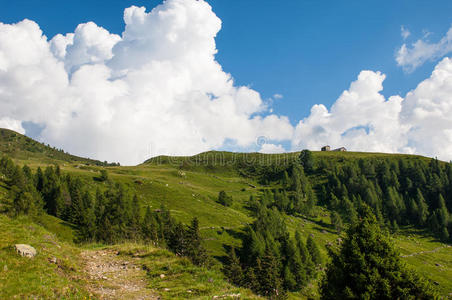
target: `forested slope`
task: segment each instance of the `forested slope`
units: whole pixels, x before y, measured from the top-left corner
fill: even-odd
[[[34,203],[45,212],[67,221],[76,228],[75,245],[91,243],[116,244],[131,240],[165,247],[195,264],[218,271],[222,269],[232,283],[252,289],[258,294],[270,296],[275,290],[288,297],[318,297],[318,287],[329,259],[326,249],[340,246],[349,225],[360,218],[361,207],[369,205],[384,233],[391,235],[401,259],[431,281],[440,294],[447,295],[452,291],[452,254],[449,242],[451,201],[450,194],[452,176],[450,164],[419,156],[372,153],[334,152],[310,152],[269,155],[254,153],[209,152],[190,157],[157,157],[135,167],[103,166],[97,161],[53,157],[50,149],[45,146],[39,155],[24,148],[24,144],[10,141],[8,147],[21,150],[0,152],[13,158],[13,166],[3,159],[3,176],[4,196],[3,207],[8,208],[10,215],[23,214],[27,205],[14,209],[14,204]],[[10,193],[18,183],[30,187],[18,189],[30,194]],[[273,282],[278,285],[265,288],[265,282]],[[16,133],[18,142],[25,138]]]

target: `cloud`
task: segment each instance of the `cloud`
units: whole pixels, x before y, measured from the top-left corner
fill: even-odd
[[[425,39],[429,36],[429,33],[424,34],[424,39],[420,39],[413,43],[411,47],[404,43],[396,53],[396,61],[399,66],[403,67],[405,71],[410,72],[414,70],[421,65],[427,61],[432,60],[438,59],[451,52],[452,52],[452,26],[448,31],[445,36],[441,38],[439,42],[435,43],[432,43]],[[404,35],[403,26],[402,28],[402,36]]]
[[[402,98],[394,96],[386,100],[381,93],[385,76],[379,72],[361,71],[356,81],[352,82],[349,89],[343,92],[333,105],[329,111],[324,105],[316,105],[312,107],[311,114],[296,126],[292,147],[296,149],[319,149],[325,145],[330,145],[334,148],[344,146],[348,149],[366,151],[397,152],[404,147],[403,133],[405,130],[399,121],[399,113],[401,109]]]
[[[435,68],[431,76],[423,81],[403,98],[399,96],[392,96],[387,99],[381,94],[385,75],[378,72],[362,71],[356,81],[352,82],[348,90],[344,91],[329,110],[323,105],[316,105],[312,107],[310,115],[299,122],[296,127],[292,144],[292,150],[298,150],[306,148],[317,150],[324,145],[331,145],[333,148],[343,146],[352,151],[365,151],[399,153],[415,153],[447,160],[452,159],[452,104],[451,100],[452,90],[452,59],[444,58]]]
[[[3,117],[5,118],[0,119],[0,128],[4,128],[8,129],[13,130],[22,134],[26,133],[25,132],[25,130],[22,126],[22,122],[18,120],[15,120],[7,117]]]
[[[283,146],[279,144],[266,143],[262,145],[260,150],[258,151],[261,153],[271,154],[278,153],[282,153],[286,152],[286,151]]]
[[[205,1],[185,0],[168,0],[148,13],[144,7],[131,6],[124,11],[125,29],[121,36],[113,34],[91,22],[78,25],[73,33],[58,34],[49,41],[35,22],[27,20],[14,24],[0,24],[0,125],[24,132],[19,122],[30,122],[43,127],[39,139],[75,154],[127,164],[136,164],[151,156],[160,154],[185,155],[222,147],[226,141],[235,143],[239,147],[251,146],[258,136],[264,135],[277,142],[291,139],[294,130],[288,118],[271,114],[269,105],[263,101],[259,93],[245,86],[236,86],[230,74],[224,72],[215,58],[217,52],[215,38],[221,27],[221,21]]]
[[[382,95],[385,74],[372,71],[362,71],[329,109],[321,104],[313,106],[309,115],[301,120],[294,129],[288,117],[272,114],[271,99],[264,101],[258,92],[246,86],[236,86],[231,75],[225,72],[215,58],[217,51],[215,38],[221,27],[221,21],[205,1],[187,0],[167,0],[148,13],[144,7],[128,7],[124,13],[125,31],[120,35],[115,35],[91,22],[79,25],[72,33],[59,34],[49,40],[34,21],[27,20],[14,24],[0,24],[0,125],[23,133],[31,126],[41,129],[40,140],[75,154],[110,161],[119,161],[124,164],[135,164],[157,154],[188,155],[214,149],[249,149],[255,151],[257,137],[264,137],[272,143],[258,143],[261,153],[285,152],[283,145],[290,141],[292,150],[309,149],[316,150],[327,144],[335,148],[343,146],[352,151],[368,151],[416,153],[448,160],[452,158],[452,59],[444,58],[436,67],[432,74],[406,95],[386,98]],[[401,66],[414,68],[428,59],[439,57],[451,49],[452,32],[451,28],[446,37],[436,44],[418,40],[411,48],[402,45],[399,58]],[[281,98],[276,93],[272,99]]]
[[[404,28],[406,27],[402,25],[401,28],[401,35],[404,40],[408,38],[411,34],[411,32],[406,28]]]
[[[280,94],[277,93],[273,95],[273,98],[276,99],[281,99],[284,97],[282,96],[284,95]]]
[[[444,58],[435,68],[431,76],[422,82],[412,91],[406,95],[400,116],[402,123],[411,125],[407,134],[407,146],[412,150],[409,152],[425,154],[433,157],[437,156],[442,159],[447,160],[452,160],[452,64],[452,59],[448,58]]]

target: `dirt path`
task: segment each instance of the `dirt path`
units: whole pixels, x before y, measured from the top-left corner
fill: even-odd
[[[146,272],[135,262],[135,258],[117,255],[117,251],[112,250],[83,251],[81,255],[84,261],[84,269],[88,276],[88,287],[89,291],[101,299],[159,299],[152,290],[146,287]]]

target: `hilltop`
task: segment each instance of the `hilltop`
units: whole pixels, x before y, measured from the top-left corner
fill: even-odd
[[[64,150],[55,148],[36,141],[26,136],[11,130],[0,128],[0,152],[4,155],[8,155],[9,157],[21,160],[33,160],[50,164],[54,163],[73,162],[102,166],[105,165],[110,165],[106,162],[102,162],[97,160],[75,156],[65,152]]]
[[[209,285],[208,278],[213,277],[225,288],[216,290],[213,286],[199,288],[199,295],[220,295],[239,292],[251,296],[250,291],[234,289],[225,281],[219,264],[225,261],[230,247],[241,248],[243,235],[247,233],[246,228],[256,220],[256,215],[250,207],[250,198],[269,201],[269,206],[278,208],[291,236],[298,231],[304,240],[312,235],[319,248],[323,262],[319,272],[301,291],[290,293],[288,297],[318,297],[317,286],[322,275],[322,270],[328,260],[327,245],[336,245],[345,233],[337,231],[330,217],[336,211],[331,204],[324,199],[322,188],[330,186],[336,170],[341,170],[337,176],[342,180],[342,172],[350,172],[348,176],[361,178],[348,169],[350,165],[363,165],[388,163],[390,176],[394,167],[406,162],[413,168],[431,165],[431,159],[422,156],[393,154],[346,152],[312,152],[316,170],[305,175],[318,201],[311,213],[294,213],[293,208],[273,206],[278,191],[285,190],[290,199],[296,197],[296,189],[288,186],[284,178],[286,172],[291,177],[294,163],[298,163],[299,152],[283,154],[238,153],[213,151],[187,157],[175,157],[163,156],[152,158],[137,166],[129,167],[112,166],[106,167],[98,161],[76,157],[42,144],[12,131],[0,130],[0,155],[9,155],[19,165],[29,164],[33,171],[40,167],[44,168],[49,165],[59,165],[63,174],[70,174],[82,180],[84,187],[94,195],[98,188],[105,190],[108,186],[107,182],[99,180],[101,170],[106,170],[111,181],[125,186],[128,191],[138,196],[140,211],[143,216],[148,207],[153,211],[159,211],[163,204],[175,219],[189,225],[193,217],[197,217],[207,253],[218,263],[210,275],[202,275],[196,284]],[[154,257],[168,257],[161,260],[149,259],[139,263],[152,270],[144,279],[157,295],[197,298],[182,287],[190,275],[176,275],[187,268],[187,262],[177,260],[166,250],[139,245],[134,246],[119,244],[106,246],[91,243],[81,245],[73,242],[74,228],[56,218],[48,216],[43,221],[26,219],[26,224],[39,227],[46,234],[62,238],[74,254],[67,256],[70,261],[76,262],[82,259],[81,253],[86,250],[115,251],[130,247],[143,250],[127,250],[129,254],[142,253],[142,257],[153,257],[148,253],[162,253]],[[452,292],[452,249],[425,227],[418,227],[400,222],[398,231],[393,231],[392,236],[403,260],[437,285],[441,295],[447,295]],[[2,222],[8,225],[7,235],[9,239],[2,242],[2,261],[10,265],[14,255],[8,247],[17,242],[44,243],[27,237],[13,228],[22,226],[17,220],[3,217]],[[8,203],[7,183],[3,178],[0,182],[0,201],[4,207]],[[85,278],[75,286],[79,294],[89,293],[89,278]],[[231,206],[223,206],[217,199],[221,190],[233,199]],[[371,168],[365,182],[375,180],[379,171]],[[10,287],[17,284],[11,276],[2,280]],[[72,276],[80,276],[84,271],[74,268]],[[438,162],[443,174],[449,164]],[[54,248],[54,255],[61,255],[59,248]],[[162,273],[167,275],[163,283],[159,278]],[[49,270],[50,279],[58,270]],[[22,295],[31,295],[31,290]]]

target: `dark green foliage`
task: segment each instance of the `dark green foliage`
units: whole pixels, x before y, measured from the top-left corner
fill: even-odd
[[[100,171],[100,180],[103,181],[107,181],[109,180],[109,176],[107,170],[103,169],[101,170]]]
[[[192,261],[196,265],[200,266],[204,265],[207,261],[207,254],[206,250],[202,244],[202,239],[200,235],[199,228],[199,222],[196,217],[192,219],[191,225],[187,227],[186,233],[187,239],[186,254]]]
[[[34,216],[41,213],[43,206],[41,194],[36,190],[33,177],[30,169],[28,166],[20,167],[15,165],[12,160],[4,157],[0,161],[0,174],[7,177],[7,182],[10,192],[9,198],[13,200],[12,201],[7,209],[12,215],[28,214]]]
[[[299,157],[299,160],[304,169],[305,173],[309,173],[313,172],[314,168],[314,160],[311,151],[304,149],[306,150],[302,150]]]
[[[283,298],[287,290],[292,291],[297,291],[307,284],[310,279],[314,277],[316,273],[314,264],[312,261],[310,252],[307,249],[299,233],[296,233],[295,239],[291,238],[286,228],[283,216],[279,212],[276,207],[268,208],[263,202],[259,202],[256,211],[256,220],[246,229],[246,233],[242,242],[242,248],[240,252],[240,259],[239,263],[230,253],[229,265],[224,269],[231,281],[237,284],[236,277],[231,277],[232,270],[241,270],[245,275],[245,279],[242,285],[250,288],[257,293],[272,298]],[[316,250],[315,255],[321,255],[316,246]],[[252,276],[250,284],[248,277]],[[316,262],[321,262],[319,258]]]
[[[322,299],[433,299],[434,295],[432,287],[415,274],[414,270],[409,270],[400,260],[399,254],[395,249],[391,241],[383,234],[377,221],[369,207],[365,206],[361,215],[361,220],[350,227],[339,251],[329,250],[332,258],[321,286]]]
[[[260,262],[261,263],[257,263],[258,269],[258,276],[260,284],[260,292],[267,297],[272,299],[276,299],[283,298],[284,292],[282,284],[281,271],[281,267],[280,262],[277,257],[269,247],[265,253]]]
[[[232,284],[239,286],[244,284],[244,276],[242,268],[240,262],[239,258],[236,255],[235,249],[231,248],[228,256],[228,260],[225,266],[223,271],[224,273]],[[256,281],[254,273],[254,271],[250,268],[253,274],[254,280],[252,277],[252,280]],[[246,282],[247,281],[251,280],[248,278],[246,278]]]
[[[334,227],[339,234],[341,232],[343,228],[343,224],[341,216],[337,213],[338,212],[333,211],[330,216],[331,220],[331,223]]]
[[[320,252],[320,251],[315,241],[311,235],[309,235],[307,240],[306,247],[311,257],[312,261],[315,265],[318,265],[322,263],[322,258]]]
[[[141,217],[139,201],[136,195],[132,197],[130,192],[124,185],[115,184],[109,179],[105,191],[97,189],[95,197],[91,194],[84,183],[80,178],[69,175],[63,175],[59,167],[47,167],[44,172],[38,167],[35,175],[27,165],[20,169],[9,159],[3,157],[0,161],[0,174],[7,177],[12,199],[11,204],[8,210],[15,215],[22,214],[35,215],[43,210],[43,201],[46,212],[58,217],[75,225],[77,229],[77,242],[101,242],[110,244],[125,240],[143,240],[147,242],[168,246],[172,251],[180,255],[189,257],[195,265],[207,265],[208,257],[201,238],[198,221],[195,217],[190,226],[185,226],[174,221],[169,212],[165,207],[152,213],[148,206],[144,218]]]
[[[218,203],[223,204],[221,205],[226,206],[228,207],[232,205],[233,201],[232,197],[227,195],[225,191],[220,191],[218,197]]]

